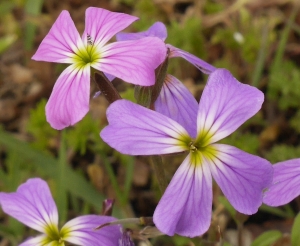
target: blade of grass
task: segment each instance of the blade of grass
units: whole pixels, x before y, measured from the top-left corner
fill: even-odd
[[[274,207],[270,207],[264,204],[258,209],[261,211],[267,212],[284,218],[290,218],[294,216],[288,212],[284,211],[279,208]]]
[[[25,12],[27,16],[37,16],[40,14],[44,0],[27,0],[25,4]],[[25,43],[24,45],[26,50],[31,50],[33,47],[33,43],[36,30],[36,26],[28,21],[27,20],[25,27],[25,37],[24,41]]]
[[[124,187],[124,201],[125,199],[127,204],[129,197],[129,195],[132,183],[134,168],[134,157],[131,156],[121,155],[121,160],[126,167],[126,173]]]
[[[300,212],[296,217],[294,221],[293,228],[292,226],[291,238],[292,246],[299,246],[300,242],[300,236],[299,232],[300,228]]]
[[[255,67],[252,79],[252,85],[256,87],[258,87],[260,79],[261,79],[262,73],[263,70],[266,57],[267,44],[268,34],[268,26],[266,23],[262,29],[262,34],[261,45],[259,51],[258,56]]]
[[[112,166],[109,162],[106,157],[102,152],[101,154],[102,160],[108,175],[111,183],[116,195],[118,203],[119,202],[122,206],[124,203],[124,197],[120,189],[119,190],[119,185],[115,174],[114,173]]]
[[[272,244],[278,240],[278,239],[282,237],[282,233],[280,231],[276,230],[272,230],[265,232],[260,235],[260,236],[255,239],[251,245],[252,246],[263,246],[274,245]]]
[[[281,35],[281,38],[278,45],[277,51],[275,55],[274,61],[272,64],[271,71],[274,70],[280,69],[286,45],[290,31],[291,31],[292,25],[294,22],[296,17],[299,10],[299,5],[295,5],[295,7],[292,12],[289,19],[288,20],[286,26],[283,31]]]
[[[15,191],[20,184],[21,181],[19,177],[20,175],[20,163],[19,156],[15,150],[10,150],[8,153],[6,164],[8,171],[8,183],[6,183],[6,187],[10,190],[8,191]]]

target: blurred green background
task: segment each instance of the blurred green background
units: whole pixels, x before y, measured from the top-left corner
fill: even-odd
[[[103,198],[116,198],[114,216],[121,218],[151,216],[161,195],[150,165],[148,158],[124,156],[111,149],[99,137],[100,130],[107,124],[105,113],[108,104],[103,97],[92,98],[97,89],[92,83],[90,113],[80,122],[73,127],[60,131],[53,130],[46,121],[44,108],[55,82],[65,65],[31,61],[31,57],[63,8],[69,11],[80,33],[84,30],[84,15],[87,7],[93,6],[137,16],[141,18],[126,30],[131,32],[147,30],[155,21],[162,21],[168,28],[168,37],[166,42],[193,54],[217,67],[224,67],[231,71],[238,80],[257,87],[265,93],[265,101],[260,112],[247,122],[237,131],[222,142],[229,143],[246,151],[263,157],[274,163],[288,159],[300,157],[300,2],[296,0],[241,0],[235,1],[223,0],[87,0],[0,0],[0,190],[7,192],[15,191],[17,187],[31,177],[41,177],[47,181],[59,208],[61,225],[70,218],[89,213],[100,214]],[[136,239],[136,245],[243,245],[248,246],[287,245],[300,246],[300,216],[296,217],[300,207],[300,198],[296,199],[286,206],[273,208],[263,205],[257,214],[249,217],[236,213],[215,184],[214,190],[213,219],[210,230],[201,238],[190,239],[177,236],[172,238],[165,236],[154,238],[149,241]],[[199,100],[207,77],[183,59],[177,58],[170,61],[169,72],[179,78]],[[0,211],[0,246],[16,245],[29,236],[36,234]],[[184,157],[180,155],[175,157],[164,157],[165,167],[169,180]],[[113,82],[124,98],[134,100],[132,86],[117,80]],[[138,234],[142,228],[135,225],[128,226]]]

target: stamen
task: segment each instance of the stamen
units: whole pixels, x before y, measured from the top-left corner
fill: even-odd
[[[198,150],[196,146],[195,146],[193,142],[190,142],[188,146],[189,146],[190,150],[190,151],[194,152]]]

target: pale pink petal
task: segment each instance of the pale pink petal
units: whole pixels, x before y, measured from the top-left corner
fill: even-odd
[[[53,25],[49,32],[41,43],[38,49],[31,59],[41,61],[55,62],[64,63],[73,63],[71,58],[78,50],[78,49],[83,47],[83,43],[75,26],[73,21],[70,16],[69,12],[64,10],[61,13]]]
[[[155,103],[155,111],[156,111],[174,120],[184,127],[192,138],[196,138],[196,123],[198,107],[198,103],[188,89],[177,79],[171,75],[167,75],[161,91]]]
[[[68,126],[73,125],[79,121],[85,116],[89,109],[90,85],[90,68],[88,65],[79,69],[76,65],[71,65],[65,69],[56,82],[53,89],[52,93],[46,106],[46,114],[47,120],[53,128],[60,130]]]
[[[157,206],[153,216],[154,222],[158,229],[169,236],[173,236],[175,233],[183,236],[194,237],[204,234],[208,229],[211,221],[212,207],[212,180],[210,172],[204,157],[201,157],[201,153],[194,152],[188,155],[176,172]]]
[[[114,246],[118,245],[118,242],[122,235],[121,231],[121,227],[118,225],[106,226],[96,231],[95,228],[103,224],[116,220],[115,218],[108,216],[88,215],[84,215],[86,216],[81,216],[71,220],[64,225],[61,231],[63,232],[65,230],[70,231],[63,239],[68,242],[76,245],[97,246],[101,245],[106,246]]]
[[[163,62],[166,57],[166,47],[161,39],[151,37],[138,40],[130,41],[117,42],[107,45],[98,51],[101,55],[99,62],[91,65],[96,69],[117,77],[127,82],[138,85],[147,86],[153,85],[155,82],[155,69]]]
[[[191,54],[187,52],[177,48],[169,44],[167,44],[167,48],[171,49],[170,50],[169,58],[177,57],[181,57],[183,58],[192,64],[205,74],[209,74],[216,70],[216,68],[208,63]]]
[[[12,193],[8,193],[0,192],[0,203],[2,208],[4,212],[16,219],[22,223],[36,230],[41,232],[46,233],[46,229],[49,225],[54,226],[58,226],[58,214],[56,206],[48,186],[46,182],[38,178],[34,178],[27,181],[27,182],[19,186],[16,192]]]
[[[116,36],[118,41],[134,40],[139,39],[146,37],[157,37],[164,41],[167,37],[167,30],[165,25],[161,22],[157,22],[153,24],[147,31],[134,33],[118,33]]]
[[[132,23],[138,19],[137,17],[121,13],[110,12],[110,11],[104,9],[92,7],[88,7],[86,11],[85,30],[83,34],[83,39],[86,45],[87,43],[87,34],[91,37],[93,44],[97,46],[102,46],[106,43],[117,33],[124,29]]]
[[[286,161],[280,162],[273,165],[274,171],[273,181],[271,187],[265,192],[263,200],[264,203],[270,206],[279,206],[284,205],[288,203],[300,195],[300,159],[293,159]]]
[[[209,76],[207,84],[204,90],[199,104],[199,108],[197,122],[198,137],[203,137],[203,134],[207,134],[206,144],[212,143],[224,138],[233,132],[242,124],[259,111],[264,99],[263,93],[253,86],[243,84],[236,80],[228,70],[224,69],[218,69]]]
[[[215,180],[220,187],[222,191],[234,208],[241,213],[252,215],[257,212],[262,203],[263,195],[263,191],[271,185],[273,173],[272,165],[266,160],[257,156],[246,153],[232,146],[220,144],[210,145],[218,151],[212,159],[211,157],[210,164],[211,172]]]
[[[148,155],[172,153],[180,152],[185,150],[184,144],[182,143],[182,139],[187,139],[189,138],[188,134],[184,128],[176,122],[169,118],[156,112],[126,100],[118,100],[111,104],[107,111],[107,117],[109,125],[102,130],[100,136],[107,144],[124,154],[135,155]]]
[[[26,241],[18,245],[21,246],[39,246],[46,245],[44,246],[48,245],[47,246],[49,245],[44,243],[47,242],[47,236],[45,235],[39,235],[39,236],[27,239]]]

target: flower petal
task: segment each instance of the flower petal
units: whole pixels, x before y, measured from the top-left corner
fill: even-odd
[[[246,153],[232,146],[220,144],[213,144],[212,147],[216,149],[217,152],[215,157],[210,160],[211,173],[225,195],[236,210],[245,214],[255,214],[262,203],[263,195],[263,190],[270,186],[272,181],[273,169],[271,163],[264,159],[257,156]]]
[[[60,130],[68,126],[73,125],[82,119],[89,110],[90,84],[90,67],[86,66],[82,68],[77,68],[76,65],[71,65],[65,69],[56,82],[53,89],[52,93],[46,106],[46,114],[47,120],[53,128]]]
[[[83,40],[87,45],[87,35],[90,35],[93,41],[93,44],[97,46],[102,46],[106,43],[117,33],[124,29],[139,18],[129,15],[122,13],[117,13],[106,10],[100,8],[90,7],[86,9],[85,17],[86,15],[85,24],[85,30],[83,34]]]
[[[122,236],[119,240],[119,242],[118,246],[135,246],[135,245],[130,236],[132,232],[133,231],[128,230],[124,230],[122,234]]]
[[[31,59],[41,61],[55,62],[64,63],[73,63],[72,59],[71,59],[78,50],[78,49],[83,47],[83,43],[73,21],[70,16],[69,12],[64,10],[61,13],[46,36],[41,43],[38,49]]]
[[[15,193],[8,193],[0,192],[0,203],[4,212],[16,219],[22,223],[32,228],[41,232],[46,233],[46,229],[49,225],[52,226],[57,227],[58,223],[58,214],[56,206],[48,186],[46,182],[38,178],[29,179],[26,183],[20,185]]]
[[[148,86],[155,84],[155,74],[154,70],[163,62],[166,56],[166,46],[160,39],[153,37],[149,37],[138,40],[117,42],[107,45],[98,51],[101,55],[99,62],[92,65],[94,68],[117,77],[130,83],[139,85]]]
[[[264,98],[263,93],[256,88],[239,82],[234,78],[228,70],[224,69],[218,69],[210,75],[206,86],[203,92],[199,105],[197,124],[198,134],[208,133],[209,137],[207,144],[215,142],[227,136],[233,132],[248,119],[258,112],[263,102]]]
[[[87,215],[81,216],[71,220],[64,225],[61,231],[68,231],[63,239],[68,242],[77,245],[83,245],[96,246],[101,245],[110,246],[114,246],[118,245],[118,242],[122,235],[121,231],[121,227],[118,225],[106,226],[98,230],[95,230],[96,227],[103,224],[113,221],[115,218],[108,216]]]
[[[180,152],[186,149],[182,147],[180,139],[189,137],[188,134],[184,128],[176,122],[169,118],[156,112],[126,100],[118,100],[110,105],[110,106],[107,110],[107,117],[109,125],[102,130],[100,134],[101,138],[112,147],[124,154],[135,155],[148,155],[172,153]]]
[[[196,67],[202,72],[206,74],[209,74],[216,70],[216,68],[208,63],[189,53],[173,46],[169,44],[167,44],[167,48],[171,49],[170,50],[169,58],[177,57],[181,57],[183,58],[192,64]]]
[[[191,156],[195,153],[188,155],[176,172],[155,210],[153,218],[154,222],[158,229],[169,236],[173,236],[175,233],[183,236],[192,237],[199,236],[205,233],[208,229],[211,221],[212,205],[212,179],[209,169],[205,163],[199,163],[201,157],[199,152],[196,158]]]
[[[164,41],[167,37],[167,30],[165,25],[161,22],[155,22],[147,31],[135,33],[118,33],[116,36],[116,37],[118,41],[135,40],[140,39],[146,37],[157,37]]]
[[[186,87],[176,78],[171,75],[167,75],[161,91],[155,103],[155,111],[156,111],[174,120],[184,127],[188,132],[192,138],[196,138],[196,125],[195,123],[197,118],[198,104],[194,97]]]
[[[32,246],[43,245],[47,245],[47,246],[49,245],[44,243],[48,241],[48,240],[47,236],[43,234],[44,235],[39,235],[39,236],[27,239],[27,240],[19,245],[20,246]]]
[[[274,171],[273,182],[269,189],[265,192],[263,200],[264,203],[270,206],[279,206],[287,204],[295,198],[300,195],[300,189],[299,191],[300,183],[300,159],[293,159],[286,161],[280,162],[274,165],[273,164]]]

